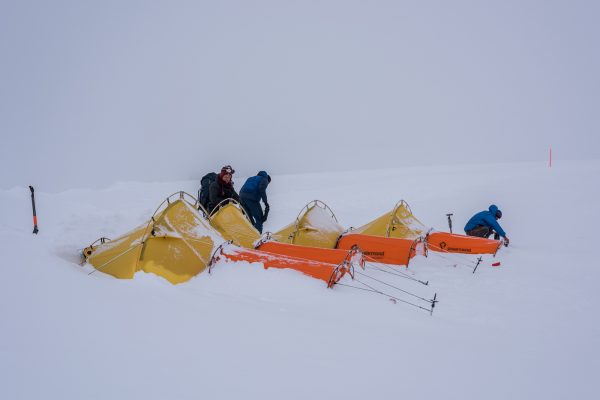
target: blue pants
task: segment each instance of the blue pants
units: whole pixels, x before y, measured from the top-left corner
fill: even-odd
[[[263,211],[259,202],[247,199],[242,197],[241,200],[241,204],[245,209],[249,215],[253,225],[262,235],[264,216]]]

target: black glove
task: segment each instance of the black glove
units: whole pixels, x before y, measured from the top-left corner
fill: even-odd
[[[270,207],[268,203],[266,203],[265,206],[264,214],[263,218],[263,222],[265,222],[267,219],[270,209]]]
[[[504,246],[507,247],[508,247],[509,243],[509,239],[506,237],[504,237]]]

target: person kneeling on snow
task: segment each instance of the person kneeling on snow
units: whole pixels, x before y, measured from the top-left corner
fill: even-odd
[[[505,247],[509,245],[509,240],[506,236],[506,234],[497,221],[502,217],[502,213],[497,206],[492,204],[487,211],[482,211],[474,215],[467,223],[464,228],[465,232],[468,236],[472,236],[488,238],[492,234],[494,234],[494,239],[498,241],[501,236],[504,240]]]
[[[235,171],[231,166],[227,165],[222,168],[215,181],[209,186],[209,196],[208,213],[212,212],[217,205],[226,199],[233,199],[239,202],[240,198],[233,186],[232,176]]]
[[[269,213],[270,207],[268,203],[266,191],[267,187],[271,181],[271,177],[264,171],[260,171],[256,176],[248,178],[240,190],[241,203],[248,213],[252,221],[253,226],[262,234],[263,224],[267,219]],[[261,198],[265,206],[264,215],[260,203]]]

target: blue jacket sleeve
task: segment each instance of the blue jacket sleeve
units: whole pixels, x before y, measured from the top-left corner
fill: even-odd
[[[506,237],[506,233],[505,232],[498,223],[494,216],[490,215],[484,217],[486,221],[494,230],[496,232],[502,237]]]
[[[265,205],[268,204],[266,189],[268,185],[268,181],[267,178],[262,178],[259,183],[258,188],[259,195]]]

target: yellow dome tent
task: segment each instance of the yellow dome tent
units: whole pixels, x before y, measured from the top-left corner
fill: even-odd
[[[337,220],[334,214],[328,206],[319,200],[313,200],[302,209],[295,221],[272,235],[273,239],[280,242],[312,247],[331,248],[335,248],[337,240],[344,230],[342,226],[338,224]]]
[[[256,241],[260,239],[261,235],[254,227],[250,221],[243,207],[236,201],[232,199],[225,199],[215,207],[209,217],[210,224],[216,230],[227,240],[231,240],[234,244],[253,249]]]
[[[199,214],[197,210],[197,200],[187,193],[179,192],[168,197],[157,209],[147,224],[142,225],[114,240],[100,239],[82,251],[84,259],[99,271],[124,279],[131,279],[138,270],[156,274],[175,284],[185,282],[204,270],[210,261],[213,248],[224,241]],[[195,201],[192,203],[185,198],[187,196]],[[171,199],[178,194],[179,198]]]
[[[420,237],[426,235],[429,229],[414,216],[408,204],[403,199],[395,205],[393,210],[379,217],[373,221],[352,231],[354,233],[377,236],[407,239],[415,239]]]

